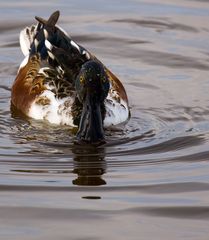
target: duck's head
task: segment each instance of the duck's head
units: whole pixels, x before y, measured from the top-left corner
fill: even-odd
[[[110,86],[109,81],[104,68],[102,64],[93,60],[91,60],[84,63],[79,74],[76,79],[75,86],[77,96],[82,105],[82,111],[80,119],[79,128],[77,134],[77,142],[79,143],[100,144],[104,142],[104,135],[103,120],[105,116],[105,111],[104,102],[108,94],[109,88]]]

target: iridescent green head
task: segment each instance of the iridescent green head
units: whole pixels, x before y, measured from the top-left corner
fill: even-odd
[[[108,78],[103,65],[97,61],[91,60],[84,63],[79,74],[76,79],[75,85],[77,96],[83,107],[79,127],[77,134],[77,142],[83,142],[93,144],[98,144],[104,142],[104,130],[103,123],[105,112],[104,102],[108,94],[109,88],[110,86]]]

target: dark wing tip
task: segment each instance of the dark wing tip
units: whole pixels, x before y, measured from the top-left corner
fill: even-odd
[[[48,20],[46,20],[40,17],[35,16],[35,19],[42,24],[45,25],[55,26],[58,20],[60,15],[60,11],[54,11],[56,12],[52,13]]]

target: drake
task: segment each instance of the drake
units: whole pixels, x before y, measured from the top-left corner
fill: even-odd
[[[20,45],[25,58],[20,65],[16,78],[12,87],[11,100],[13,106],[29,117],[40,120],[46,120],[54,124],[64,124],[73,127],[78,126],[76,138],[78,143],[85,143],[96,144],[104,142],[104,129],[127,121],[129,117],[129,110],[127,94],[122,84],[117,77],[100,62],[97,58],[84,48],[73,41],[63,29],[56,25],[60,14],[56,11],[46,20],[36,16],[37,24],[26,28],[20,32]]]

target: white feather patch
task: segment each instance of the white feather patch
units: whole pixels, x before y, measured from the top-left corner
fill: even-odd
[[[50,58],[54,60],[55,58],[55,56],[49,51],[47,51],[48,54]]]
[[[45,40],[45,45],[47,49],[51,51],[53,47],[51,43],[47,40]]]
[[[74,46],[80,53],[80,48],[72,39],[71,42],[72,46]]]
[[[48,50],[49,51],[47,51],[50,58],[54,60],[55,58],[55,57],[51,51],[53,47],[51,43],[47,40],[45,40],[45,45]]]
[[[72,114],[71,110],[74,99],[73,97],[66,97],[61,99],[56,98],[54,93],[50,89],[48,86],[48,90],[46,90],[38,97],[31,106],[28,116],[37,120],[46,120],[53,124],[64,125],[68,125],[74,127]],[[121,99],[120,103],[114,99],[109,95],[105,103],[106,111],[106,115],[104,121],[104,127],[106,128],[114,126],[124,122],[129,118],[129,111],[127,103]],[[42,98],[46,98],[49,102],[49,104],[45,104],[43,105],[38,102]]]
[[[90,55],[87,51],[83,50],[82,54],[85,55],[88,60],[90,59]]]
[[[56,98],[54,93],[49,90],[45,90],[37,99],[31,106],[30,110],[29,111],[29,117],[39,120],[46,120],[51,123],[56,124],[73,126],[74,128],[73,119],[71,114],[72,98],[68,97],[61,99]],[[41,98],[46,98],[49,102],[49,104],[45,105],[38,104],[38,100]],[[65,106],[68,101],[68,107]]]
[[[26,33],[26,29],[25,29],[21,31],[20,34],[19,38],[20,46],[22,51],[25,56],[29,54],[30,45],[30,41]]]
[[[117,125],[124,122],[128,120],[129,116],[129,109],[127,103],[121,99],[120,102],[117,101],[109,95],[105,101],[106,115],[104,121],[104,127],[109,127]]]
[[[35,49],[37,50],[37,48],[39,43],[37,39],[34,40]]]
[[[37,29],[37,25],[32,25],[32,26],[24,28],[20,33],[19,37],[20,45],[22,51],[25,56],[29,54],[30,47],[36,33]]]
[[[44,33],[44,36],[47,40],[48,36],[48,33],[46,29],[43,29]]]

